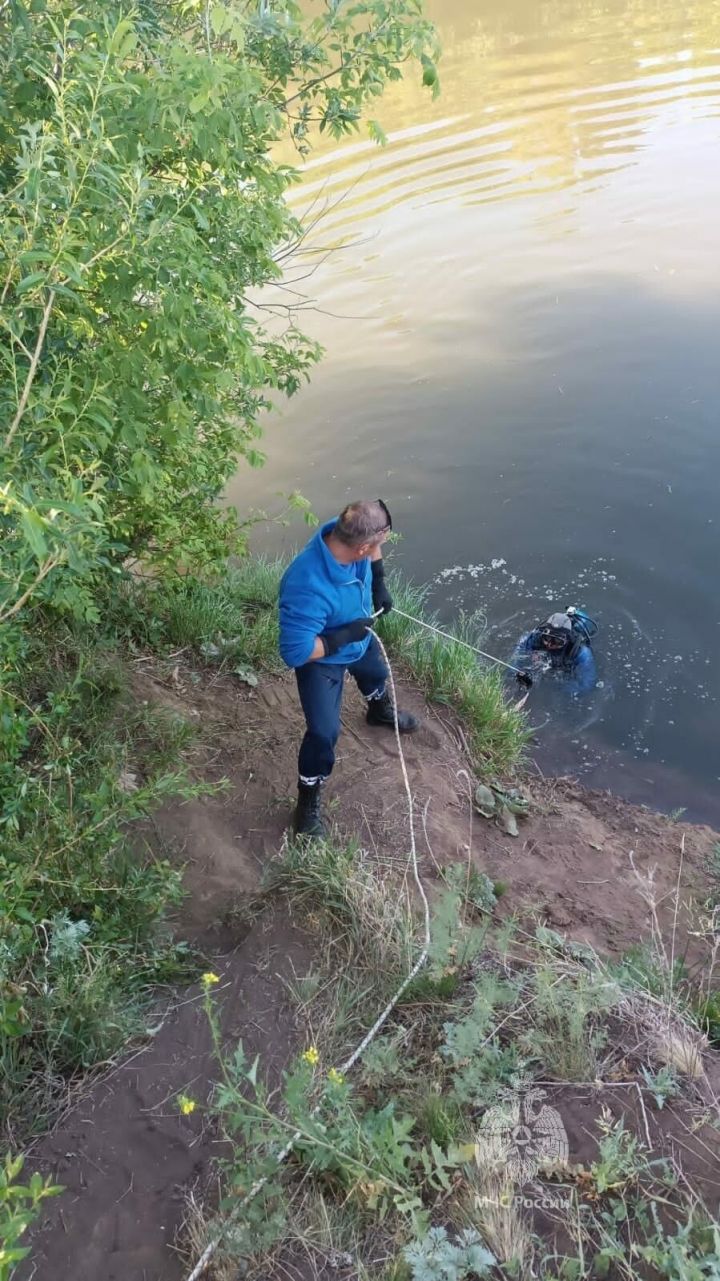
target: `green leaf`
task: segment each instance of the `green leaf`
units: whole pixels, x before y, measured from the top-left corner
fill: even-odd
[[[608,1278],[610,1271],[611,1257],[604,1251],[600,1251],[594,1258],[592,1262],[593,1271],[594,1275],[601,1279]]]
[[[128,57],[135,49],[137,45],[137,35],[131,21],[126,19],[119,22],[114,32],[110,46],[110,51],[121,61]]]
[[[436,1141],[432,1139],[431,1144],[431,1151],[435,1163],[434,1172],[436,1177],[441,1185],[446,1191],[450,1191],[451,1187],[450,1180],[445,1169],[446,1161],[443,1153]]]
[[[37,249],[24,252],[20,255],[19,261],[23,268],[33,265],[39,262],[50,263],[53,259],[53,255],[49,250]]]
[[[16,294],[20,295],[28,292],[37,286],[44,283],[46,279],[46,272],[33,272],[21,279],[16,287]]]
[[[429,87],[433,89],[433,97],[436,97],[439,91],[439,80],[436,66],[433,60],[427,55],[421,56],[421,63],[423,70],[422,82],[424,86]]]
[[[24,1158],[21,1154],[13,1158],[8,1152],[5,1158],[5,1170],[4,1172],[8,1182],[14,1181],[22,1171],[24,1164]]]
[[[372,119],[368,121],[368,131],[370,138],[381,146],[386,146],[388,141],[386,134],[380,125],[376,120]]]
[[[230,30],[230,37],[238,51],[243,50],[245,46],[246,34],[246,25],[242,17],[236,17]]]
[[[41,517],[32,508],[22,512],[20,522],[25,538],[32,551],[38,560],[44,559],[47,554],[47,546],[44,523]]]
[[[213,32],[219,37],[226,33],[233,27],[234,21],[233,15],[223,6],[218,4],[214,4],[210,12],[210,22]]]
[[[31,1252],[31,1247],[14,1247],[9,1250],[3,1250],[0,1258],[0,1262],[6,1260],[10,1262],[19,1262],[26,1258]]]
[[[198,224],[203,231],[210,231],[210,223],[197,202],[193,202],[191,205],[194,215]]]

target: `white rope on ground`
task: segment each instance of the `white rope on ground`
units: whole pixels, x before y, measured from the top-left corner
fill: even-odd
[[[413,875],[423,905],[424,925],[424,938],[422,952],[408,974],[369,1030],[344,1063],[337,1070],[344,1076],[350,1071],[377,1035],[409,986],[427,962],[431,938],[429,902],[419,873],[414,820],[414,802],[405,760],[399,728],[396,689],[391,665],[383,642],[374,634],[387,666],[393,707],[395,736],[407,800],[410,837],[410,848],[409,855],[412,865]],[[223,1235],[224,1227],[204,1250],[187,1281],[199,1281],[215,1253]],[[271,1175],[266,1175],[253,1185],[244,1198],[234,1207],[230,1218],[234,1218],[248,1203],[252,1201],[267,1183]],[[291,1153],[296,1143],[303,1135],[298,1129],[291,1137],[287,1143],[276,1155],[276,1165],[280,1166]],[[312,1112],[317,1115],[320,1104]]]

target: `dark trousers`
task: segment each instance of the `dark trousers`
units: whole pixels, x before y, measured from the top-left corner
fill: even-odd
[[[307,727],[299,752],[298,771],[301,780],[310,783],[327,778],[333,769],[335,757],[335,746],[339,734],[343,687],[346,670],[354,678],[361,693],[366,697],[380,696],[384,693],[388,670],[376,639],[372,637],[363,658],[349,664],[311,662],[295,670],[300,699]]]

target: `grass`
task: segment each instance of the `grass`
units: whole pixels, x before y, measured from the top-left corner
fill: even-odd
[[[232,1216],[223,1239],[217,1277],[323,1276],[338,1269],[365,1281],[424,1281],[429,1277],[468,1281],[484,1274],[485,1250],[496,1260],[486,1275],[509,1280],[578,1281],[585,1275],[635,1281],[654,1274],[672,1281],[700,1281],[720,1264],[720,1229],[706,1218],[698,1194],[668,1159],[659,1162],[645,1147],[644,1131],[604,1110],[597,1119],[595,1154],[589,1162],[555,1169],[549,1183],[540,1174],[525,1195],[564,1197],[551,1225],[533,1215],[501,1165],[475,1160],[477,1123],[488,1107],[504,1106],[535,1081],[577,1091],[611,1100],[618,1062],[658,1117],[671,1105],[689,1128],[707,1101],[698,1067],[705,1054],[686,1004],[670,1009],[647,987],[646,978],[668,962],[651,938],[652,966],[610,968],[589,951],[578,954],[541,928],[534,937],[492,919],[493,903],[483,898],[479,927],[477,906],[451,883],[434,903],[432,954],[427,977],[436,980],[453,967],[455,983],[445,991],[426,987],[397,1009],[345,1083],[328,1082],[328,1067],[355,1045],[381,1008],[413,956],[413,912],[386,873],[381,877],[359,849],[322,844],[286,848],[268,880],[268,895],[280,895],[314,935],[314,970],[293,984],[292,996],[316,1058],[288,1065],[284,1086],[271,1100],[262,1092],[262,1065],[244,1065],[238,1073],[225,1055],[216,1117],[229,1154],[223,1176],[235,1186],[249,1187],[259,1168],[271,1179],[261,1214]],[[278,1170],[270,1158],[296,1124],[302,1135],[290,1162]],[[217,1226],[195,1207],[193,1258]],[[673,986],[655,976],[652,984],[666,994]],[[258,1238],[259,1223],[272,1223],[271,1235]]]
[[[43,1128],[75,1075],[116,1055],[141,1028],[155,985],[187,976],[192,967],[187,949],[173,940],[166,923],[167,912],[182,898],[181,875],[140,840],[140,823],[163,798],[193,795],[207,788],[191,782],[181,759],[195,731],[180,716],[137,705],[130,690],[122,647],[107,634],[98,636],[61,624],[46,624],[30,634],[6,633],[0,661],[0,722],[4,727],[0,752],[0,1133],[16,1143],[31,1130]]]
[[[253,679],[254,671],[279,672],[276,602],[282,563],[250,558],[212,578],[125,579],[115,583],[102,604],[100,624],[84,625],[35,615],[33,626],[5,628],[0,653],[0,808],[2,815],[0,855],[0,1128],[14,1136],[44,1125],[69,1077],[117,1053],[140,1028],[154,985],[183,972],[188,960],[170,937],[163,921],[182,893],[179,873],[138,844],[139,822],[164,798],[193,792],[183,761],[195,732],[181,716],[135,704],[129,682],[129,661],[149,655],[174,659],[181,651],[190,661]],[[432,697],[456,709],[463,719],[477,764],[502,774],[519,760],[525,735],[521,717],[506,701],[501,680],[461,648],[432,638],[393,614],[380,624],[393,660]],[[412,951],[409,907],[379,897],[359,864],[348,878],[326,850],[327,865],[318,871],[327,887],[335,881],[339,897],[325,909],[335,929],[350,929],[352,947],[371,956],[390,982]],[[432,1000],[455,989],[456,978],[439,967],[409,997]],[[313,868],[291,862],[295,895],[315,892]],[[399,583],[394,586],[402,609],[422,612],[422,594]],[[357,1000],[347,991],[348,1027],[357,1027]],[[467,622],[462,636],[476,635]]]
[[[478,1230],[482,1238],[509,1277],[532,1277],[534,1258],[539,1252],[537,1238],[533,1232],[531,1216],[519,1204],[512,1181],[501,1173],[478,1168],[473,1173],[472,1187],[465,1204],[468,1221]]]
[[[201,580],[190,577],[125,581],[107,604],[104,618],[115,635],[134,647],[161,655],[170,650],[185,649],[194,652],[196,658],[227,663],[239,659],[266,670],[280,670],[277,624],[277,593],[283,567],[281,563],[249,558],[235,567],[226,567],[218,577]],[[208,654],[208,647],[214,647],[218,652]]]
[[[459,1142],[467,1128],[467,1123],[463,1110],[457,1100],[451,1096],[447,1098],[441,1096],[431,1085],[425,1092],[419,1092],[413,1101],[416,1114],[418,1134],[445,1149],[449,1148],[451,1144]]]
[[[391,897],[383,892],[382,882],[375,876],[372,865],[357,845],[339,846],[329,840],[309,843],[290,842],[277,860],[270,865],[267,876],[267,888],[285,893],[297,907],[321,906],[324,918],[337,940],[344,933],[355,957],[364,957],[377,971],[395,975],[404,971],[412,954],[416,926],[407,894]]]
[[[515,709],[507,691],[507,682],[498,669],[487,665],[462,646],[434,636],[396,613],[390,613],[378,627],[393,657],[430,698],[453,709],[461,718],[476,769],[485,773],[503,775],[518,765],[529,736],[522,714]],[[393,577],[392,589],[395,602],[403,611],[432,624],[436,619],[425,607],[426,592]],[[458,639],[483,648],[483,631],[476,618],[460,618],[451,629]]]
[[[228,667],[238,660],[268,671],[281,670],[277,646],[277,595],[284,562],[249,557],[214,580],[200,582],[189,578],[126,584],[119,598],[108,606],[114,625],[134,644],[157,651],[186,647],[202,657],[209,645],[216,649],[215,659]],[[453,709],[461,718],[475,766],[483,772],[502,776],[517,767],[529,737],[523,717],[514,707],[504,676],[461,646],[434,636],[393,612],[378,622],[378,631],[403,674],[415,681],[428,697]],[[391,586],[398,606],[408,613],[432,623],[434,617],[425,610],[425,592],[394,577]],[[482,646],[483,634],[477,619],[460,619],[453,629],[460,640]]]
[[[576,1082],[596,1080],[600,1069],[600,1053],[608,1036],[602,1026],[602,1016],[619,1003],[620,995],[617,985],[606,978],[599,967],[590,973],[573,965],[565,976],[557,961],[554,966],[539,957],[532,976],[533,994],[533,1013],[530,1027],[521,1042],[529,1055],[544,1066],[552,1078]]]
[[[294,1160],[258,1206],[253,1238],[232,1229],[226,1242],[232,1270],[238,1260],[261,1277],[303,1255],[319,1272],[336,1246],[364,1281],[417,1281],[417,1244],[431,1223],[445,1228],[448,1259],[465,1229],[477,1230],[498,1261],[499,1276],[578,1277],[578,1252],[555,1259],[501,1186],[487,1188],[468,1154],[479,1117],[524,1081],[595,1082],[620,1061],[658,1107],[678,1108],[702,1090],[706,1032],[717,1015],[710,978],[701,991],[665,952],[656,927],[648,947],[614,968],[543,937],[522,938],[513,922],[495,923],[493,914],[501,886],[450,868],[434,905],[430,960],[362,1061],[352,1082],[326,1084],[301,1062],[270,1109],[262,1091],[261,1068],[235,1056],[224,1081],[231,1109],[217,1102],[239,1183],[249,1186],[296,1123],[303,1131]],[[45,1124],[70,1079],[119,1052],[142,1026],[156,986],[193,972],[192,958],[169,935],[167,913],[182,897],[180,875],[140,841],[141,822],[164,798],[197,794],[184,763],[195,732],[181,716],[135,704],[127,677],[128,659],[185,654],[194,665],[229,671],[278,670],[276,604],[280,564],[249,560],[216,580],[125,581],[106,603],[102,625],[90,630],[42,619],[34,631],[5,630],[0,671],[0,1121],[10,1142]],[[290,993],[312,1041],[322,1046],[324,1067],[344,1061],[407,972],[421,936],[411,899],[356,847],[288,846],[272,869],[267,893],[282,896],[316,937],[316,962]],[[477,768],[500,775],[518,763],[526,736],[521,715],[507,703],[502,680],[459,646],[436,640],[392,613],[381,625],[393,658],[427,693],[459,712]],[[598,1166],[587,1174],[602,1210],[567,1231],[586,1255],[624,1257],[619,1276],[635,1281],[630,1235],[660,1259],[673,1249],[693,1260],[700,1228],[676,1245],[634,1205],[624,1221],[606,1175],[614,1149],[629,1159],[626,1141],[606,1134]],[[643,1188],[646,1205],[655,1203],[657,1180],[632,1153],[636,1165],[622,1192]],[[663,1192],[678,1223],[691,1222],[689,1205],[676,1184]],[[421,617],[424,596],[398,583],[399,607]],[[328,1110],[318,1131],[311,1107],[320,1096]],[[473,622],[465,620],[458,634],[479,639]],[[288,1112],[282,1125],[273,1115],[276,1104]],[[709,921],[717,911],[716,894],[705,910]]]
[[[281,894],[303,923],[312,922],[319,938],[318,970],[301,978],[294,997],[332,1062],[341,1062],[376,1016],[378,1007],[392,995],[412,964],[417,926],[406,894],[389,897],[373,871],[371,864],[357,846],[339,847],[330,841],[289,844],[267,870],[266,885],[268,893]],[[332,1007],[328,1010],[327,991],[329,982],[333,992]]]

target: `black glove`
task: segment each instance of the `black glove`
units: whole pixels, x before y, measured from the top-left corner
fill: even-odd
[[[393,601],[385,582],[384,573],[384,564],[382,558],[371,562],[372,578],[372,598],[375,611],[382,610],[383,614],[388,614],[393,606]]]
[[[325,650],[326,657],[334,654],[348,644],[362,640],[366,637],[368,629],[372,627],[374,621],[370,618],[359,618],[347,624],[319,634]]]

